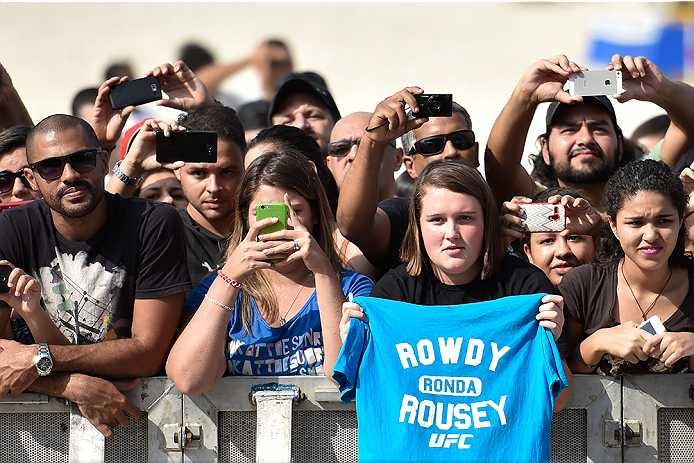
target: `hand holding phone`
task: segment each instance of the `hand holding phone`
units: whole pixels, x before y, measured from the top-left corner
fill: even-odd
[[[259,221],[267,218],[274,217],[279,220],[275,223],[262,228],[257,235],[267,234],[287,229],[288,213],[288,206],[284,203],[260,203],[256,205],[256,220]],[[284,259],[270,259],[270,262],[275,264]]]
[[[536,232],[540,233],[555,232],[560,232],[564,230],[566,226],[565,208],[562,204],[540,203],[529,203],[521,205],[523,212],[520,216],[525,221],[525,227],[522,228],[512,224],[511,227],[516,230],[525,233],[531,233]]]

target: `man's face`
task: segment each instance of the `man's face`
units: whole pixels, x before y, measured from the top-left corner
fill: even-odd
[[[330,138],[330,134],[335,122],[330,112],[324,105],[321,100],[313,95],[305,93],[296,93],[285,98],[281,106],[272,117],[273,124],[278,125],[286,125],[296,127],[311,135],[317,142],[322,152],[327,153],[327,147]]]
[[[0,157],[0,186],[4,187],[2,179],[4,173],[12,178],[11,183],[11,189],[3,193],[0,191],[0,201],[4,203],[14,202],[38,199],[42,197],[40,192],[29,187],[22,178],[11,175],[22,171],[28,164],[26,156],[26,150],[23,146],[5,154]]]
[[[31,185],[38,189],[51,209],[62,216],[68,218],[76,218],[83,217],[93,212],[103,199],[105,174],[108,168],[108,154],[94,146],[87,146],[82,127],[78,126],[60,132],[42,133],[35,136],[28,155],[30,163],[36,162],[66,155],[93,148],[96,155],[95,168],[79,173],[73,165],[67,162],[63,166],[61,176],[52,180],[46,180],[40,174],[40,169],[25,169],[26,176]]]
[[[621,147],[615,127],[607,110],[599,104],[582,103],[566,107],[556,116],[547,141],[543,143],[542,152],[544,161],[553,169],[558,180],[564,184],[595,184],[607,181],[616,170],[621,156]]]
[[[411,153],[405,153],[403,161],[408,172],[412,178],[416,179],[426,165],[435,160],[442,159],[463,159],[475,166],[479,166],[478,155],[478,142],[466,149],[457,149],[450,140],[447,140],[443,152],[439,154],[428,156],[423,156],[419,153],[415,152],[413,156],[408,155]],[[429,136],[449,134],[461,130],[469,130],[468,124],[463,115],[454,111],[452,117],[435,117],[431,118],[419,128],[414,131],[417,142]]]
[[[330,144],[341,141],[354,141],[359,140],[364,136],[371,114],[364,112],[360,112],[351,114],[339,120],[335,125],[331,133],[330,140]],[[394,171],[398,170],[402,162],[402,149],[396,149],[393,145],[388,145],[385,149],[379,172],[379,188],[393,184],[394,180]],[[358,149],[357,145],[353,144],[346,155],[340,157],[331,155],[330,150],[326,159],[326,163],[328,168],[331,172],[337,184],[338,188],[340,188],[346,174],[350,168]]]
[[[234,143],[218,138],[217,163],[186,163],[184,167],[176,170],[176,175],[180,181],[186,197],[189,202],[187,210],[193,219],[200,224],[226,222],[230,224],[235,205],[236,190],[244,172],[242,150]]]

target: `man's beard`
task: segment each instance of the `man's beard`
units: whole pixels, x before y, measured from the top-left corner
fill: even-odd
[[[617,161],[618,156],[616,151],[610,156],[606,156],[602,150],[598,149],[602,161],[598,166],[586,165],[587,168],[579,170],[574,168],[571,163],[572,153],[569,154],[566,164],[562,165],[556,162],[554,154],[549,150],[550,167],[559,181],[566,184],[577,184],[582,185],[597,184],[605,182],[611,177],[618,168]]]
[[[65,185],[59,189],[54,196],[48,195],[44,197],[49,207],[61,215],[68,218],[77,218],[86,216],[95,210],[103,197],[103,189],[99,190],[91,183],[83,180],[76,180],[78,181]],[[75,186],[84,186],[89,193],[88,201],[74,204],[67,207],[63,206],[61,200],[67,190]]]

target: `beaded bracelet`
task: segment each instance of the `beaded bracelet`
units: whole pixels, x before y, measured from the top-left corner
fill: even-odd
[[[228,311],[233,312],[234,309],[212,298],[206,294],[204,296],[207,300],[216,305]]]
[[[243,284],[232,279],[227,276],[223,273],[221,269],[216,271],[218,272],[217,273],[225,282],[238,289],[241,289],[243,286]]]
[[[575,355],[576,357],[582,364],[591,369],[595,369],[597,366],[597,364],[592,366],[587,364],[582,357],[580,353],[580,347],[581,343],[579,342],[575,349]]]

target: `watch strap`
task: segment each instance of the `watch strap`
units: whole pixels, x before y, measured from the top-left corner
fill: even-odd
[[[120,160],[114,165],[113,171],[114,175],[123,183],[127,185],[134,185],[143,178],[142,176],[138,177],[132,177],[125,174],[120,168],[120,164],[124,161]]]

